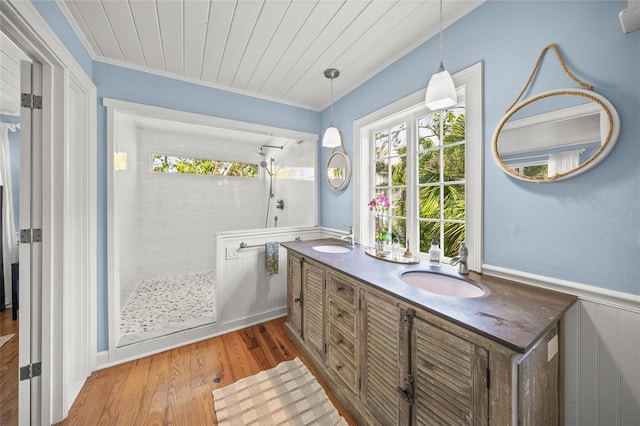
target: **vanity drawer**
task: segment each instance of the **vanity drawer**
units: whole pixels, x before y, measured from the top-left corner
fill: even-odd
[[[337,325],[352,335],[351,339],[355,339],[356,327],[356,312],[352,307],[347,308],[342,304],[330,299],[329,302],[329,321],[331,326]]]
[[[340,329],[331,325],[330,326],[329,338],[330,340],[330,345],[343,351],[346,355],[350,356],[351,361],[355,363],[356,349],[356,342],[354,334],[344,332]]]
[[[353,393],[357,393],[357,379],[356,370],[354,364],[350,362],[336,347],[329,345],[328,362],[329,368],[338,376],[339,376]]]
[[[357,286],[353,283],[349,282],[346,277],[343,277],[338,275],[330,274],[329,281],[329,296],[334,298],[339,299],[345,302],[351,306],[355,307],[356,303],[356,290]]]

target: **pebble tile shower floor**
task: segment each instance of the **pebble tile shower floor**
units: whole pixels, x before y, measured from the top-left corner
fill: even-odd
[[[118,345],[120,347],[161,336],[170,334],[216,321],[215,296],[215,271],[140,281],[122,311],[120,328],[121,338]]]

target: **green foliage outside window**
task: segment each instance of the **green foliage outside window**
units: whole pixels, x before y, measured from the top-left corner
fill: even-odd
[[[428,252],[433,237],[440,239],[440,226],[444,235],[444,241],[439,242],[446,257],[456,256],[461,243],[465,241],[465,119],[464,108],[447,110],[444,114],[432,114],[418,120],[418,150],[417,154],[419,245],[420,252]],[[375,167],[376,185],[376,193],[382,193],[389,197],[392,203],[391,217],[388,224],[391,229],[392,236],[398,238],[402,244],[406,245],[407,145],[392,143],[405,128],[404,124],[392,129],[382,131],[375,133],[376,157]],[[442,132],[442,143],[440,143],[440,117],[444,118]],[[411,247],[416,247],[415,243],[411,242]]]
[[[153,154],[153,171],[163,173],[173,173],[220,176],[246,177],[253,178],[258,177],[258,164],[224,161],[204,159]]]
[[[433,237],[440,239],[440,226],[443,227],[444,240],[440,244],[445,256],[450,257],[456,256],[461,243],[465,241],[465,143],[465,117],[463,109],[451,109],[442,114],[434,114],[419,120],[420,136],[418,143],[419,150],[418,159],[419,207],[420,235],[420,252],[428,252]],[[442,142],[440,144],[440,121],[443,117]]]

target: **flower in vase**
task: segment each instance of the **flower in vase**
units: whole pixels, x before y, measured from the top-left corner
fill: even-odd
[[[384,225],[387,210],[391,207],[391,205],[387,197],[383,194],[376,194],[375,196],[368,204],[370,211],[374,212],[375,224],[375,238],[376,242],[391,241],[391,235]]]

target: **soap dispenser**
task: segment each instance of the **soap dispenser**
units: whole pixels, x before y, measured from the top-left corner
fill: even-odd
[[[431,247],[429,251],[429,263],[430,265],[439,266],[440,264],[440,249],[438,245],[438,242],[434,236],[431,243]]]

